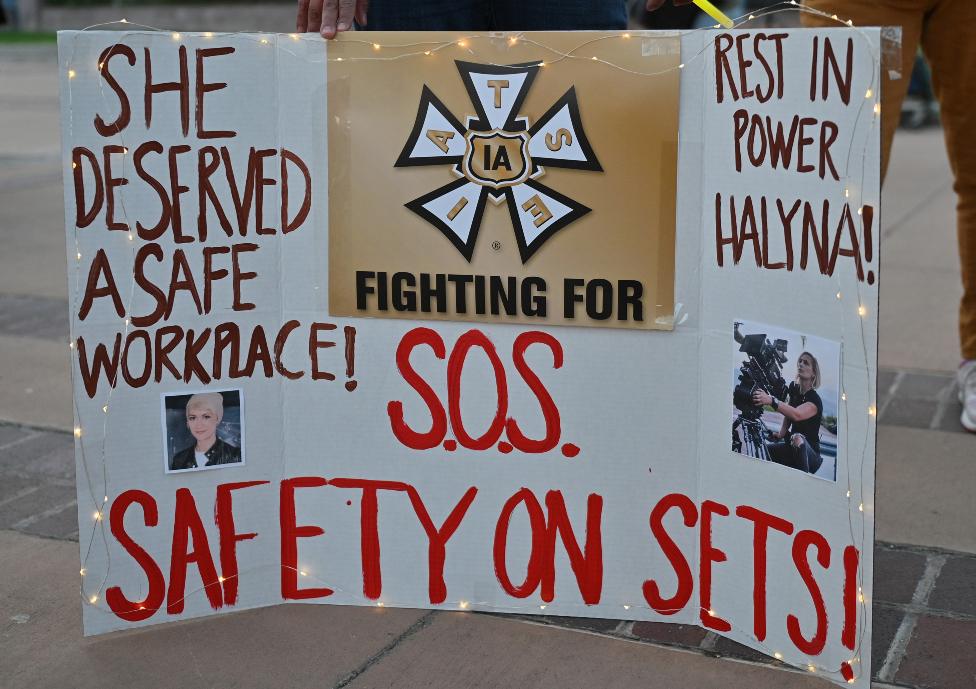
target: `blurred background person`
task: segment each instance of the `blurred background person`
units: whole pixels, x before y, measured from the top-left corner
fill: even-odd
[[[970,101],[976,81],[976,43],[967,37],[968,28],[976,25],[976,0],[804,0],[804,6],[824,12],[827,16],[803,15],[804,23],[811,26],[837,26],[829,16],[835,14],[860,26],[897,26],[902,28],[900,79],[890,79],[890,66],[882,65],[882,177],[886,171],[894,133],[901,120],[902,106],[911,85],[919,47],[924,51],[931,69],[931,89],[938,103],[957,198],[957,231],[963,292],[959,308],[959,335],[962,360],[957,372],[958,395],[963,407],[961,423],[969,431],[976,432],[976,141],[973,137],[976,115]]]

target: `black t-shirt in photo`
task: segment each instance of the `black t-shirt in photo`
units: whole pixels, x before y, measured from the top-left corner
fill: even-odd
[[[823,412],[823,403],[818,393],[812,388],[804,394],[801,394],[798,384],[794,382],[790,384],[788,404],[796,408],[807,402],[813,403],[817,410],[814,416],[802,421],[791,422],[790,433],[801,433],[813,449],[819,454],[820,450],[819,434]]]

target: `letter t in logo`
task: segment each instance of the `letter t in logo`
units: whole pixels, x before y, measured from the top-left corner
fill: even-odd
[[[486,85],[494,90],[494,108],[502,108],[502,95],[501,90],[509,87],[509,80],[488,80]]]

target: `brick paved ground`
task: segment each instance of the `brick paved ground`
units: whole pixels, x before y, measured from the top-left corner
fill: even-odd
[[[973,689],[976,685],[976,671],[971,661],[976,647],[976,556],[911,546],[877,543],[875,552],[873,655],[875,679],[881,686],[909,687],[917,689]],[[77,540],[73,438],[67,433],[0,423],[0,528],[48,538]],[[896,425],[962,432],[953,375],[885,370],[879,374],[880,425]],[[607,636],[693,650],[711,656],[729,657],[756,663],[776,665],[778,661],[693,626],[615,620],[532,616],[526,621],[589,631]],[[24,327],[17,322],[16,310],[21,307],[35,313],[43,306],[56,313],[55,305],[33,298],[28,303],[0,295],[0,334]],[[52,318],[34,332],[66,341],[66,330]]]

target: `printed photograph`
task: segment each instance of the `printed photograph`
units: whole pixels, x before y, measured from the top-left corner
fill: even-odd
[[[162,395],[162,421],[165,443],[164,460],[166,473],[203,470],[244,464],[243,425],[243,390],[238,389],[223,391],[205,391],[190,393]]]
[[[792,468],[822,479],[835,481],[837,469],[840,343],[759,322],[736,321],[733,328],[732,431],[732,450],[738,454]]]

